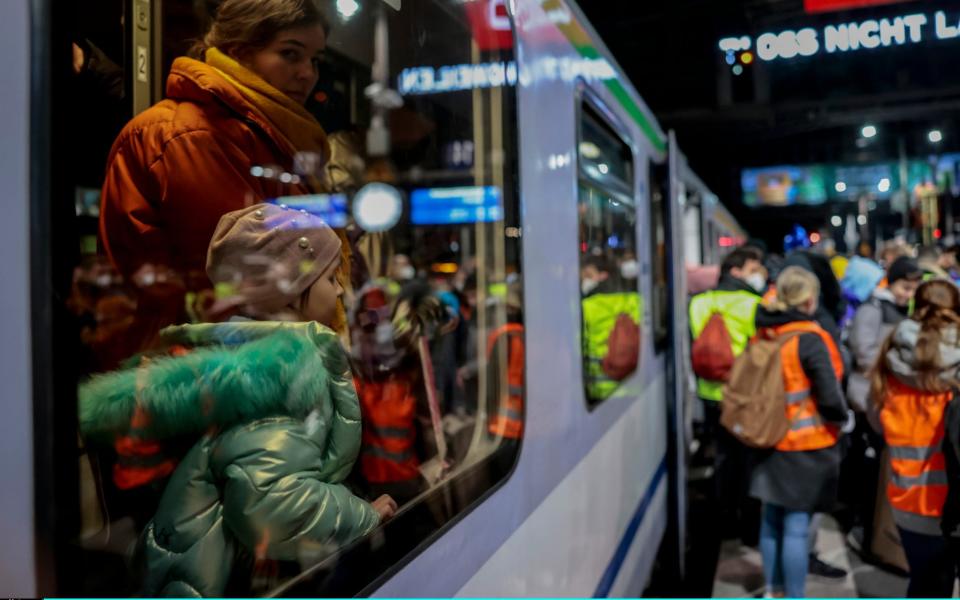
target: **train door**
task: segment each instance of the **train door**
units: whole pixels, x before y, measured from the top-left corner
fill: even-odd
[[[676,265],[682,254],[675,246],[680,238],[675,226],[677,219],[671,174],[672,168],[669,160],[665,163],[651,162],[649,166],[650,231],[653,283],[651,299],[652,330],[656,354],[663,356],[666,370],[665,400],[667,404],[667,464],[670,477],[668,492],[668,525],[660,555],[662,574],[671,579],[681,577],[684,569],[683,560],[684,519],[685,453],[682,441],[682,410],[678,410],[678,384],[681,371],[677,356],[678,349],[677,336],[684,331],[677,329],[678,312],[675,297],[682,285]],[[673,149],[672,137],[668,148]]]

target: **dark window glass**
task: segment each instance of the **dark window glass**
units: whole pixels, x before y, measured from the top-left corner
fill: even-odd
[[[579,115],[578,164],[578,200],[581,283],[581,337],[584,390],[588,404],[592,406],[610,397],[637,367],[639,355],[641,302],[637,285],[639,267],[636,244],[636,206],[633,198],[634,170],[631,146],[607,124],[599,112],[584,99]]]

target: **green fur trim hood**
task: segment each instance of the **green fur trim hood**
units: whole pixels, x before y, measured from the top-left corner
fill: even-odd
[[[153,358],[136,367],[96,376],[79,387],[79,422],[82,435],[106,441],[129,431],[136,406],[146,413],[148,423],[136,431],[140,437],[159,440],[192,433],[205,433],[214,428],[220,429],[266,417],[285,416],[302,419],[316,410],[326,423],[335,418],[359,423],[360,413],[347,357],[335,332],[315,322],[295,323],[241,321],[212,324],[186,325],[167,328],[162,333],[165,341],[195,348],[184,356]]]

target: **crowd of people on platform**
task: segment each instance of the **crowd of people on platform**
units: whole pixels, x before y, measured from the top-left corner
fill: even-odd
[[[769,253],[760,241],[734,250],[725,257],[712,286],[702,268],[692,280],[700,288],[689,303],[693,367],[704,412],[702,435],[712,453],[716,493],[727,535],[760,548],[767,597],[802,597],[807,574],[843,579],[847,571],[822,561],[815,552],[820,515],[833,513],[847,533],[847,543],[867,559],[909,570],[909,597],[950,597],[960,569],[960,415],[953,399],[960,386],[960,275],[956,246],[915,248],[893,240],[874,253],[864,244],[852,258],[837,254],[831,244],[796,249],[783,256]]]

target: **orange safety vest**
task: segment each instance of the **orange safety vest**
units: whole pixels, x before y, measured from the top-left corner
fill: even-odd
[[[362,411],[362,429],[361,472],[367,481],[373,483],[386,483],[407,481],[418,478],[420,464],[415,451],[416,434],[415,427],[416,400],[411,378],[396,373],[381,381],[355,380]]]
[[[113,480],[116,487],[121,490],[128,490],[146,485],[164,479],[174,471],[178,463],[177,459],[167,455],[164,443],[148,439],[143,432],[150,424],[150,415],[137,403],[131,418],[130,428],[127,433],[117,436],[113,443],[117,458],[113,466]],[[182,345],[176,345],[168,350],[168,355],[177,357],[186,355],[191,351]],[[145,366],[151,359],[147,357],[141,357],[140,364]]]
[[[810,451],[831,447],[837,443],[839,435],[839,427],[824,422],[819,413],[809,377],[803,370],[799,355],[799,336],[795,336],[784,344],[781,349],[781,359],[786,397],[786,415],[790,425],[786,435],[775,447],[780,451]],[[817,324],[811,321],[796,321],[773,329],[778,336],[790,332],[804,332],[815,333],[820,336],[827,348],[838,380],[843,378],[843,365],[840,353],[832,337]]]
[[[906,525],[908,529],[939,532],[939,524],[948,489],[944,455],[940,449],[944,434],[944,412],[952,397],[951,391],[938,394],[918,391],[890,377],[880,416],[888,449],[891,477],[887,487],[887,493],[897,521]]]
[[[523,424],[524,358],[523,326],[515,323],[508,323],[493,331],[488,338],[487,357],[489,362],[497,342],[505,337],[508,339],[507,356],[507,391],[500,393],[500,400],[496,411],[491,413],[488,425],[488,433],[510,439],[518,439],[522,436]]]

